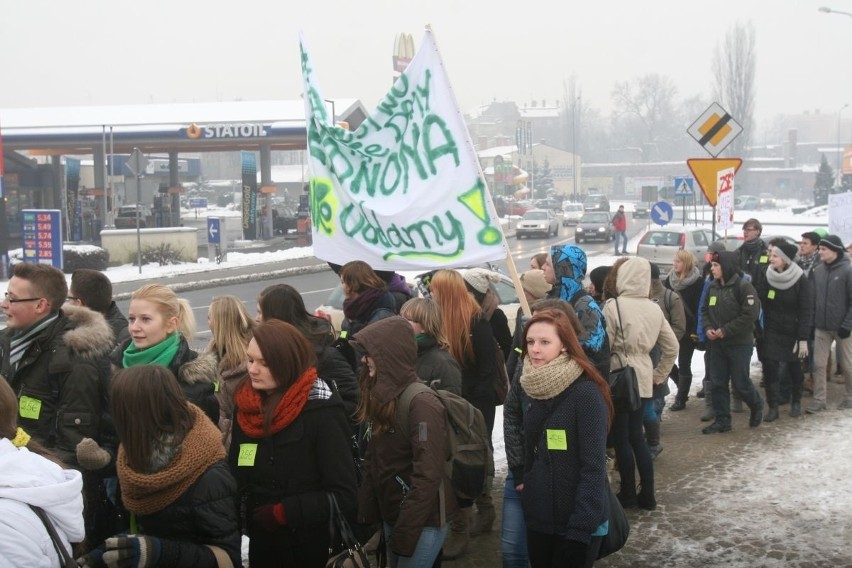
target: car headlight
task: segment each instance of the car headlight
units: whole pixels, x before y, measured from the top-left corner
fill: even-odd
[[[580,233],[584,231],[585,230],[581,227],[577,227],[575,231],[576,232]]]
[[[599,227],[598,230],[598,232],[605,232],[606,230],[606,228],[604,227]]]

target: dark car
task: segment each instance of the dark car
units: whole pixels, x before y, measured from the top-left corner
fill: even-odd
[[[633,218],[649,218],[651,209],[653,205],[651,202],[638,202],[634,207],[632,215]]]
[[[583,201],[584,209],[587,211],[603,211],[610,212],[610,204],[608,198],[603,195],[587,195]]]
[[[291,230],[295,230],[297,227],[297,213],[292,207],[286,206],[280,206],[272,209],[273,221],[273,230],[276,235],[285,235]]]
[[[575,229],[575,242],[578,244],[584,241],[597,240],[612,241],[614,236],[611,214],[606,211],[588,211],[584,213]]]

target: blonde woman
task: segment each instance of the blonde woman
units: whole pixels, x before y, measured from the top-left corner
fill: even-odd
[[[672,269],[664,282],[664,286],[676,292],[680,295],[686,318],[686,333],[679,339],[679,349],[677,365],[672,369],[671,376],[676,380],[678,389],[674,404],[670,405],[670,410],[675,411],[683,410],[687,401],[692,382],[691,364],[697,340],[697,315],[700,310],[700,300],[704,285],[704,280],[696,263],[694,255],[686,250],[678,250],[674,257]]]
[[[218,374],[216,358],[211,355],[201,356],[189,347],[189,342],[194,337],[196,323],[190,305],[186,300],[178,298],[170,288],[160,284],[149,284],[138,289],[132,294],[127,317],[131,338],[118,347],[112,354],[113,365],[119,369],[142,365],[158,365],[168,368],[176,377],[188,400],[201,408],[215,425],[219,419],[219,406],[214,393]]]
[[[401,308],[400,315],[409,322],[414,331],[417,344],[417,359],[415,369],[418,378],[432,388],[445,390],[461,396],[461,369],[458,363],[447,351],[447,343],[442,327],[442,320],[440,308],[434,300],[429,298],[415,298],[406,302]]]
[[[212,354],[218,362],[218,380],[219,388],[215,395],[219,405],[219,418],[218,425],[223,435],[223,442],[227,452],[230,444],[231,429],[234,407],[234,394],[239,382],[247,373],[246,363],[247,359],[246,348],[252,337],[254,322],[242,301],[233,295],[216,297],[208,308],[208,324],[213,336],[207,348],[207,353]]]

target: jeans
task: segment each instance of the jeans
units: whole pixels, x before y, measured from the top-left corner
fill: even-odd
[[[643,399],[640,408],[635,411],[627,413],[615,412],[612,428],[614,445],[621,483],[620,492],[625,499],[633,499],[636,494],[635,468],[638,468],[641,483],[643,488],[653,490],[654,480],[653,461],[645,439],[643,427],[643,418],[645,411],[645,405],[649,404],[650,399]]]
[[[427,526],[423,528],[412,556],[408,557],[398,556],[389,547],[387,551],[391,568],[431,568],[439,554],[441,550],[450,526],[446,524],[443,528]],[[383,524],[386,541],[389,541],[393,531],[393,526],[385,522]]]
[[[614,249],[616,256],[619,252],[619,241],[623,239],[622,253],[627,253],[626,248],[628,240],[627,236],[625,231],[615,231],[614,234]]]
[[[516,484],[510,471],[507,475],[504,487],[504,496],[502,512],[503,521],[501,539],[502,564],[503,568],[528,568],[529,562],[527,549],[526,528],[521,499],[521,493],[516,490]]]
[[[727,345],[711,342],[709,353],[709,366],[712,385],[712,401],[717,422],[727,425],[731,424],[729,382],[750,409],[762,403],[761,397],[755,388],[749,374],[750,365],[753,349],[752,345]]]

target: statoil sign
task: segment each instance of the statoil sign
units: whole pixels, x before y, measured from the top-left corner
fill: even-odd
[[[187,138],[192,139],[230,139],[267,137],[267,132],[263,124],[257,123],[227,123],[208,125],[200,125],[193,123],[183,130]]]

